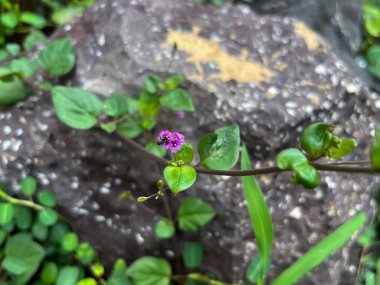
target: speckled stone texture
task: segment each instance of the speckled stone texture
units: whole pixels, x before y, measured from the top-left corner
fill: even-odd
[[[338,135],[352,135],[359,139],[359,148],[349,158],[366,159],[375,127],[380,118],[380,99],[378,94],[369,92],[333,53],[329,47],[304,25],[294,20],[254,15],[246,6],[226,6],[222,8],[196,5],[189,1],[169,0],[142,1],[132,0],[100,1],[82,17],[58,31],[54,37],[70,36],[74,39],[78,62],[76,69],[61,84],[78,85],[105,96],[117,91],[137,98],[147,74],[154,73],[163,77],[181,72],[187,79],[183,86],[193,96],[197,112],[180,121],[172,112],[164,111],[155,133],[162,129],[180,130],[194,146],[201,135],[231,123],[237,123],[241,126],[242,141],[248,145],[254,167],[270,165],[279,151],[285,148],[298,146],[298,138],[302,128],[311,122],[322,120],[336,124]],[[88,131],[74,131],[60,123],[54,116],[49,96],[37,94],[27,101],[1,111],[1,181],[17,190],[16,181],[27,174],[36,176],[41,184],[53,189],[59,197],[61,211],[69,220],[82,239],[90,242],[99,250],[101,258],[109,264],[118,257],[124,257],[130,262],[143,255],[165,256],[173,262],[173,251],[171,241],[158,241],[154,236],[154,225],[159,216],[164,214],[163,202],[154,200],[141,205],[131,200],[121,201],[117,198],[122,191],[129,190],[136,196],[145,196],[155,191],[155,182],[160,176],[159,168],[142,154],[113,135],[107,135],[98,130]],[[327,173],[322,173],[322,185],[313,192],[290,184],[287,174],[259,177],[273,216],[276,241],[273,250],[271,280],[305,251],[360,210],[373,215],[374,206],[371,202],[371,194],[377,182],[373,176]],[[204,265],[200,270],[211,272],[226,281],[242,281],[248,261],[257,253],[239,178],[199,176],[195,186],[184,194],[168,198],[174,210],[185,195],[201,197],[214,205],[218,215],[200,234],[178,237],[180,246],[185,239],[198,240],[204,244],[206,252]],[[297,284],[353,284],[360,251],[353,241],[336,254]],[[168,70],[173,42],[179,46],[172,68]]]

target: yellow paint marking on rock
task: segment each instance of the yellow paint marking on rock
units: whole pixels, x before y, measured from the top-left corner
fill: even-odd
[[[294,21],[293,25],[297,34],[303,38],[307,46],[310,50],[315,50],[322,46],[322,41],[320,37],[313,31],[307,26],[303,23],[298,21]]]
[[[202,67],[202,63],[212,63],[217,64],[218,72],[209,76],[209,78],[215,78],[224,81],[235,80],[238,84],[249,83],[259,84],[270,79],[275,74],[270,69],[260,64],[248,60],[249,52],[246,48],[241,51],[240,58],[234,56],[223,50],[218,42],[199,36],[200,28],[198,27],[193,27],[192,33],[181,32],[183,31],[169,29],[166,41],[165,40],[164,45],[171,46],[176,42],[178,50],[185,52],[188,54],[187,62],[194,64],[201,75],[205,79],[205,75]]]

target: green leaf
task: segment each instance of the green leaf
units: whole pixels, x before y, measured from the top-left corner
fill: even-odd
[[[107,285],[132,285],[127,275],[127,267],[125,261],[122,259],[118,259],[114,264],[112,272],[110,277],[107,281]]]
[[[365,276],[365,285],[376,285],[376,276],[374,272],[367,270]]]
[[[91,263],[96,257],[96,253],[94,249],[92,248],[90,244],[86,243],[80,243],[76,251],[76,257],[82,264],[87,265]]]
[[[28,94],[28,91],[22,80],[18,77],[14,75],[12,77],[12,75],[6,78],[0,80],[0,105],[11,105],[27,98]]]
[[[189,164],[193,161],[194,155],[193,149],[190,143],[186,142],[184,142],[180,150],[174,154],[175,160],[182,160],[184,164]]]
[[[208,134],[202,137],[199,142],[198,147],[198,152],[201,159],[202,163],[205,167],[210,169],[227,170],[233,167],[237,163],[239,156],[240,136],[239,127],[235,124],[230,126],[218,129],[215,132],[215,134]]]
[[[364,247],[368,247],[372,245],[376,240],[376,230],[374,226],[368,226],[364,231],[359,237],[357,240],[358,244]]]
[[[38,57],[39,62],[41,67],[46,71],[52,76],[61,76],[66,74],[70,72],[73,68],[75,64],[75,55],[73,49],[72,43],[70,38],[66,38],[57,40],[47,45],[40,53]]]
[[[374,141],[371,148],[371,159],[372,167],[377,170],[380,170],[380,126],[378,126],[376,130],[375,137]]]
[[[40,241],[44,241],[47,238],[48,234],[48,230],[47,226],[46,226],[39,221],[37,219],[37,221],[32,227],[32,233],[35,238]]]
[[[268,206],[267,206],[259,185],[255,177],[253,176],[242,176],[243,185],[243,189],[247,204],[248,212],[250,217],[253,230],[256,238],[259,254],[262,260],[269,260],[274,238],[273,225]],[[246,146],[244,145],[242,150],[241,167],[242,170],[247,170],[251,169],[250,160]],[[262,273],[266,272],[268,268],[263,268]],[[267,266],[267,261],[263,265]],[[261,278],[265,278],[262,274]]]
[[[14,215],[14,207],[12,204],[8,203],[0,203],[0,225],[4,225],[8,223],[13,219]]]
[[[143,121],[140,115],[135,115],[128,119],[129,120],[124,121],[117,126],[117,132],[122,135],[131,138],[135,138],[139,136],[144,130],[142,126],[142,121]]]
[[[173,224],[169,219],[165,218],[160,218],[156,224],[155,229],[155,233],[158,238],[163,239],[170,238],[174,235],[175,231],[174,225]]]
[[[308,163],[308,160],[303,153],[299,150],[294,148],[292,148],[284,150],[277,155],[276,159],[276,163],[277,167],[281,169],[286,170],[294,169],[296,166],[306,164]]]
[[[18,275],[20,275],[26,272],[28,268],[28,265],[21,259],[17,257],[13,256],[7,256],[4,260],[1,266],[11,274]]]
[[[154,154],[160,157],[163,157],[166,153],[166,148],[165,150],[162,146],[156,145],[158,144],[154,141],[150,141],[146,146],[146,149],[153,153]]]
[[[76,285],[77,280],[78,282],[80,272],[79,267],[73,266],[64,266],[64,267],[60,269],[56,285]]]
[[[7,237],[7,232],[5,230],[1,229],[0,230],[0,247],[6,239]]]
[[[203,258],[203,248],[201,244],[197,242],[185,242],[184,248],[183,251],[183,260],[186,267],[190,269],[194,269],[198,267],[202,264]]]
[[[162,105],[173,110],[180,111],[195,111],[194,105],[192,100],[189,94],[185,91],[181,89],[176,89],[168,92],[163,96],[159,100],[161,104]]]
[[[102,125],[100,127],[105,131],[108,133],[113,133],[117,128],[117,124],[113,123],[108,123],[104,124],[100,124]]]
[[[22,180],[21,185],[21,190],[23,194],[29,197],[33,195],[35,193],[37,186],[37,182],[34,178],[29,176]]]
[[[322,155],[329,146],[333,136],[331,132],[334,126],[330,124],[322,123],[314,123],[305,128],[302,134],[301,139],[301,146],[305,152],[315,157]]]
[[[55,244],[61,244],[61,242],[66,233],[67,233],[70,231],[68,225],[60,221],[57,222],[57,223],[52,226],[50,231],[48,240],[52,243]]]
[[[72,232],[70,232],[64,235],[61,245],[64,251],[68,252],[72,252],[76,250],[78,247],[79,243],[79,239],[76,233]]]
[[[129,102],[128,97],[122,95],[114,94],[107,98],[104,103],[104,112],[108,115],[112,117],[119,117],[125,115],[131,111],[129,106]]]
[[[183,81],[184,77],[181,75],[176,75],[169,77],[165,82],[165,90],[173,90],[177,88],[179,84]]]
[[[268,272],[270,267],[269,263],[269,259],[265,259],[265,260],[260,257],[260,255],[256,255],[251,261],[249,265],[248,266],[245,276],[248,282],[257,284],[256,283],[260,280],[262,280],[263,276],[265,276]],[[266,271],[263,270],[265,269]]]
[[[21,49],[20,45],[17,43],[9,43],[7,44],[6,44],[5,48],[7,52],[11,55],[15,55],[14,56],[20,53]]]
[[[366,30],[371,36],[378,37],[380,36],[380,10],[377,6],[369,4],[364,3],[363,8],[363,15],[364,25]]]
[[[342,139],[337,146],[330,146],[327,150],[328,157],[335,159],[337,159],[345,156],[350,153],[357,147],[357,143],[355,139]]]
[[[5,250],[5,254],[6,258],[18,259],[22,261],[26,267],[26,269],[23,269],[21,275],[18,275],[18,281],[22,284],[26,284],[29,280],[35,273],[39,267],[40,263],[44,256],[44,249],[37,243],[32,240],[29,235],[22,234],[18,234],[10,238],[7,243]]]
[[[46,284],[54,284],[58,276],[58,266],[53,262],[49,262],[45,263],[41,271],[40,276],[41,281],[43,281],[45,285]]]
[[[40,211],[38,215],[39,221],[43,224],[47,226],[50,226],[56,223],[58,219],[58,215],[57,214],[53,209],[49,208],[44,208],[44,209]]]
[[[103,276],[104,272],[104,267],[101,263],[97,262],[97,263],[91,265],[91,270],[94,275],[94,276],[99,277]]]
[[[51,16],[52,21],[56,24],[61,25],[63,25],[69,22],[76,16],[80,16],[83,12],[83,8],[79,7],[71,6],[66,6],[68,7],[63,7],[54,10]]]
[[[167,182],[170,189],[173,193],[177,193],[181,191],[185,190],[192,186],[196,179],[196,172],[194,168],[193,167],[185,166],[178,167],[172,166],[167,166],[164,171],[164,175],[166,182]]]
[[[215,215],[215,211],[209,203],[205,202],[200,199],[191,197],[186,197],[188,198],[183,199],[181,203],[180,207],[178,211],[178,224],[180,229],[185,232],[194,232],[201,229],[205,225],[213,219]]]
[[[52,91],[53,104],[58,117],[64,123],[73,128],[80,129],[88,129],[96,125],[97,121],[97,116],[102,112],[103,104],[97,96],[90,92],[79,88],[63,87],[54,87]]]
[[[16,226],[21,230],[26,230],[30,228],[32,224],[33,215],[32,210],[24,206],[17,206],[16,209],[15,214],[15,218]]]
[[[38,29],[41,29],[46,26],[46,19],[37,14],[32,12],[26,11],[21,12],[20,21],[26,24],[28,24]]]
[[[23,44],[24,49],[27,51],[31,51],[34,47],[36,44],[44,42],[46,40],[46,36],[41,32],[38,30],[32,30],[25,38]]]
[[[312,166],[305,164],[307,165],[301,165],[297,166],[294,170],[295,170],[294,182],[297,184],[303,185],[306,189],[312,189],[320,185],[320,176],[318,171]]]
[[[145,83],[145,87],[146,91],[147,91],[152,94],[158,93],[157,92],[158,90],[156,84],[156,80],[153,76],[149,76],[146,80]]]
[[[328,256],[332,254],[344,245],[364,224],[366,220],[366,216],[364,213],[360,213],[335,230],[335,231],[330,234],[319,243],[302,256],[287,269],[278,276],[270,285],[290,285],[295,283],[310,271],[328,258]]]
[[[38,193],[38,201],[43,205],[47,207],[52,207],[56,206],[57,202],[57,200],[55,195],[53,192],[46,190],[44,190]]]
[[[134,285],[170,285],[170,279],[172,272],[170,265],[166,260],[158,258],[152,257],[146,256],[148,257],[143,257],[136,260],[129,269],[128,273],[134,281]]]
[[[31,60],[25,57],[17,59],[11,61],[10,65],[10,69],[14,72],[21,75],[23,78],[27,78],[31,76],[36,72],[37,68],[36,64]]]
[[[12,29],[16,27],[18,23],[17,18],[14,12],[10,12],[6,13],[2,13],[2,15],[0,15],[0,23],[4,25],[6,27]]]
[[[156,94],[151,94],[145,91],[143,91],[140,95],[138,102],[138,109],[143,116],[146,117],[151,117],[155,116],[159,113],[160,109],[160,103],[159,98]]]
[[[86,279],[82,279],[77,282],[76,285],[98,285],[98,284],[94,278],[84,278]]]

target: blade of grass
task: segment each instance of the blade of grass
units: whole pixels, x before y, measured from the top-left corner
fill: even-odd
[[[269,259],[273,241],[274,236],[272,220],[270,214],[259,185],[255,177],[253,176],[246,176],[242,177],[244,194],[247,202],[247,206],[253,229],[257,242],[258,247],[259,255],[263,260]],[[244,144],[242,149],[241,168],[242,170],[246,170],[251,169],[250,161],[247,149]],[[266,272],[265,267],[263,272]],[[267,264],[266,262],[263,264]]]
[[[364,213],[360,213],[352,218],[325,238],[301,257],[272,282],[271,285],[292,285],[314,268],[324,261],[328,256],[332,254],[340,248],[351,238],[353,234],[363,226],[366,220],[366,216]]]

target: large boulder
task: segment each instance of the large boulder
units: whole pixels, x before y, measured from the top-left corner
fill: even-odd
[[[336,124],[338,134],[357,137],[361,145],[350,157],[354,159],[366,159],[375,127],[380,118],[380,99],[378,94],[370,92],[345,66],[322,40],[304,24],[296,20],[256,15],[248,7],[227,5],[220,8],[198,5],[189,1],[169,0],[104,0],[91,7],[84,16],[63,27],[55,34],[55,38],[67,36],[73,37],[78,58],[76,69],[63,83],[77,85],[105,96],[118,91],[137,98],[147,75],[153,73],[165,77],[180,72],[187,77],[183,86],[193,97],[197,111],[180,121],[172,112],[163,112],[154,134],[164,128],[181,130],[194,146],[203,134],[232,123],[240,124],[243,142],[247,144],[255,167],[270,165],[279,151],[289,147],[297,147],[299,134],[308,123],[321,120]],[[49,96],[38,93],[27,101],[2,111],[0,117],[3,128],[0,134],[1,146],[1,181],[16,189],[18,180],[27,174],[36,176],[41,184],[51,188],[59,197],[60,209],[83,239],[90,242],[99,250],[101,258],[108,264],[118,257],[124,257],[130,262],[143,255],[165,256],[174,263],[171,243],[157,240],[154,236],[154,225],[160,215],[166,215],[162,199],[140,204],[132,200],[119,201],[119,194],[128,189],[137,197],[154,193],[156,180],[161,177],[160,166],[146,158],[142,152],[113,135],[107,135],[99,130],[87,131],[70,130],[56,119]],[[275,225],[275,242],[272,255],[272,279],[304,252],[338,226],[358,212],[365,211],[370,214],[375,210],[370,196],[376,182],[374,176],[330,173],[322,173],[323,183],[314,191],[308,191],[290,183],[287,174],[258,177],[269,204]],[[199,175],[196,185],[184,193],[168,199],[174,213],[180,200],[186,195],[201,197],[214,205],[218,215],[199,235],[178,236],[180,245],[186,238],[200,240],[206,248],[205,265],[201,270],[211,272],[226,281],[242,281],[247,264],[257,252],[239,178]],[[353,284],[361,250],[352,242],[305,278],[298,284]],[[173,64],[168,69],[174,42],[178,47]]]

